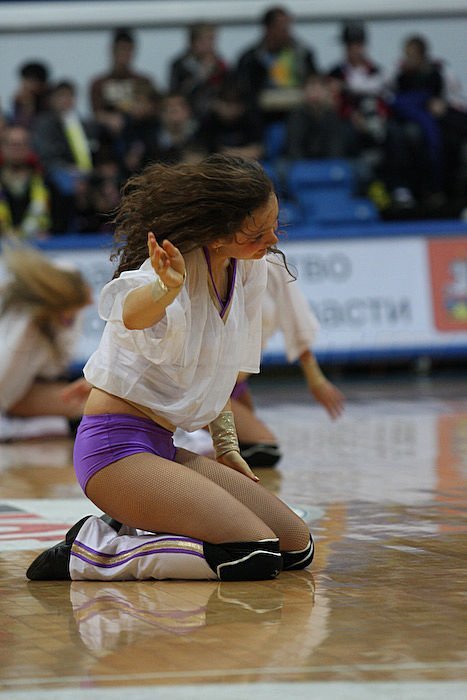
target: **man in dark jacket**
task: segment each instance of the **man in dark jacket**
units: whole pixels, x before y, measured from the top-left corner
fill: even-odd
[[[266,122],[283,121],[291,109],[299,103],[302,97],[301,88],[307,76],[317,70],[313,51],[293,36],[291,28],[292,24],[292,17],[286,9],[281,7],[272,7],[264,15],[262,21],[264,32],[260,42],[247,50],[240,56],[237,67],[237,71],[241,89],[251,105],[259,107]]]

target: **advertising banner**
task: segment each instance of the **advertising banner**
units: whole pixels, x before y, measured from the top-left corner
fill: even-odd
[[[280,245],[297,280],[290,283],[299,285],[319,321],[319,329],[313,349],[321,360],[344,362],[374,357],[391,359],[406,356],[467,355],[467,236],[431,236],[414,235],[367,238],[341,238],[291,241],[283,240]],[[82,336],[76,351],[76,366],[82,365],[97,346],[103,327],[97,311],[97,300],[103,285],[113,277],[113,265],[109,260],[110,244],[94,243],[91,236],[84,242],[82,237],[74,248],[69,240],[61,249],[58,241],[43,251],[54,258],[59,258],[75,265],[85,274],[93,289],[94,304],[86,310]],[[283,337],[277,332],[271,339],[264,353],[264,363],[286,363]]]
[[[315,241],[285,242],[280,244],[299,279],[292,284],[299,284],[316,316],[320,325],[314,349],[316,353],[338,359],[351,359],[366,355],[402,356],[405,352],[409,354],[430,353],[467,349],[467,237],[431,239],[418,236],[396,238],[323,240]],[[269,342],[265,355],[265,361],[283,355],[283,340],[277,333]]]

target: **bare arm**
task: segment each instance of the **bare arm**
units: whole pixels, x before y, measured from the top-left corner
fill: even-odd
[[[151,231],[148,235],[148,247],[150,260],[155,273],[155,281],[133,290],[126,296],[123,309],[123,322],[126,328],[133,330],[140,330],[151,327],[157,323],[164,317],[166,308],[172,303],[179,293],[183,285],[185,273],[185,263],[180,251],[167,240],[163,241],[161,247],[157,242],[154,235]]]
[[[323,407],[327,411],[331,418],[336,418],[340,416],[343,411],[344,405],[344,396],[324,375],[319,367],[316,359],[310,350],[306,350],[300,355],[299,360],[310,391],[314,397]]]

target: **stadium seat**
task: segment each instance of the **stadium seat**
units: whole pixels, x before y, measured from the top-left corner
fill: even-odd
[[[265,159],[273,161],[284,155],[286,144],[286,125],[281,122],[274,122],[264,127],[263,143],[265,151]]]
[[[297,204],[288,200],[279,199],[279,228],[302,223],[304,219],[301,207]]]
[[[271,180],[275,189],[276,193],[280,193],[282,189],[282,185],[280,177],[278,171],[273,162],[266,160],[261,160],[260,163],[266,173]]]
[[[351,196],[346,188],[320,187],[304,187],[295,192],[294,199],[303,211],[314,210],[316,206],[321,209],[325,207],[335,207],[350,200]]]
[[[334,226],[361,223],[371,223],[377,221],[379,217],[378,211],[370,199],[353,197],[343,196],[342,192],[338,192],[335,197],[330,196],[328,191],[327,196],[319,197],[314,196],[311,198],[302,197],[300,202],[303,218],[305,222],[312,222],[324,226]]]
[[[341,159],[327,159],[325,160],[301,160],[291,163],[286,178],[289,195],[292,196],[304,188],[309,189],[313,187],[328,188],[340,188],[351,192],[354,185],[354,174],[352,166],[347,160]]]

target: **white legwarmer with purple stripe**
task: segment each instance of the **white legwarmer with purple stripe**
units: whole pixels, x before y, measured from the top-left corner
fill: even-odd
[[[115,580],[178,579],[217,580],[217,576],[206,562],[203,552],[203,542],[189,537],[165,534],[159,535],[129,528],[123,525],[118,535],[114,529],[98,517],[92,516],[83,524],[71,549],[70,566],[70,575],[72,580],[115,581]]]

